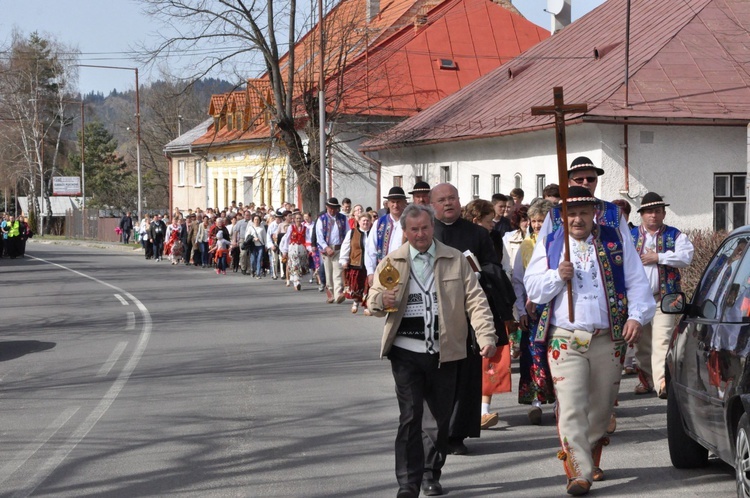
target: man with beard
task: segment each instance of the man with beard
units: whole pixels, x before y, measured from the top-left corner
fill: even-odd
[[[461,218],[461,205],[457,189],[452,184],[444,183],[432,188],[430,200],[436,216],[434,235],[435,239],[462,252],[469,251],[475,256],[481,266],[488,264],[500,265],[490,237],[486,229]],[[458,362],[458,374],[456,394],[453,413],[450,421],[448,445],[448,452],[457,455],[467,454],[468,450],[463,441],[466,437],[480,437],[481,411],[482,359],[469,342],[467,346],[467,357]],[[504,330],[497,333],[502,334]]]

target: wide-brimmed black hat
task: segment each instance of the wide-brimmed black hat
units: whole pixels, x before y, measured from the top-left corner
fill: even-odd
[[[649,192],[644,195],[641,204],[637,212],[640,213],[645,209],[649,209],[657,207],[663,207],[671,205],[666,203],[665,203],[660,195],[654,192]]]
[[[579,186],[572,186],[568,188],[568,195],[566,199],[567,206],[570,207],[585,205],[591,205],[596,204],[600,201],[591,194],[587,188]]]
[[[337,208],[340,208],[341,206],[339,203],[338,199],[334,197],[330,197],[326,203],[326,206]]]
[[[598,177],[604,175],[604,170],[595,166],[592,161],[588,158],[584,156],[579,156],[578,158],[574,159],[568,171],[568,176],[575,171],[590,169],[596,171]]]
[[[417,194],[428,193],[432,190],[430,186],[427,182],[421,181],[415,183],[413,190],[408,192],[410,195]]]
[[[406,195],[402,187],[395,187],[390,188],[388,195],[383,199],[394,200],[406,199]]]
[[[275,217],[284,217],[284,213],[283,210],[280,209],[275,212]]]

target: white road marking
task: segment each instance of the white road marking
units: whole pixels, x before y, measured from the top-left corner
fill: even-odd
[[[127,322],[125,330],[133,330],[135,327],[135,313],[133,312],[127,312],[126,317],[127,315]]]
[[[49,459],[41,465],[25,487],[13,494],[14,498],[24,498],[30,496],[65,459],[70,453],[91,430],[112,404],[129,379],[146,349],[152,329],[152,320],[148,309],[135,296],[113,285],[73,269],[33,256],[28,257],[55,266],[93,281],[116,291],[128,297],[139,309],[143,318],[143,327],[137,343],[128,361],[100,402],[72,434],[65,443],[60,446]]]
[[[40,435],[0,469],[0,484],[4,483],[8,478],[40,449],[81,407],[71,407],[61,413]]]
[[[116,294],[113,295],[120,301],[122,305],[126,306],[130,305],[129,304],[126,299],[124,299],[121,295],[116,293]]]
[[[98,377],[106,376],[115,364],[128,344],[127,340],[122,342],[119,342],[109,357],[99,370],[96,375]]]

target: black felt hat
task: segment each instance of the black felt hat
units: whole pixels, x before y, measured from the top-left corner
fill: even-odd
[[[387,196],[384,197],[384,199],[393,200],[399,200],[401,199],[406,200],[406,196],[404,192],[403,188],[395,186],[397,187],[391,187]]]
[[[580,156],[573,160],[568,171],[568,177],[572,172],[589,169],[596,171],[598,177],[604,175],[604,170],[595,166],[592,161],[588,158],[584,156]]]
[[[597,204],[599,200],[591,194],[587,188],[579,186],[572,186],[568,188],[568,195],[566,201],[568,207]]]
[[[335,197],[330,197],[326,203],[326,206],[330,207],[339,208],[341,207],[337,198]]]
[[[415,183],[413,190],[408,192],[411,195],[415,194],[428,193],[431,191],[431,187],[428,183],[423,181],[420,181]]]
[[[654,192],[649,192],[644,195],[641,204],[637,212],[640,213],[645,209],[649,209],[657,207],[663,207],[671,205],[666,203],[665,203],[660,195]]]

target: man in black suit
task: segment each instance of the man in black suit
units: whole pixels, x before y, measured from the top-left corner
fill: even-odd
[[[462,252],[471,251],[477,259],[480,265],[492,264],[501,265],[487,230],[462,218],[460,201],[457,189],[452,184],[444,183],[434,187],[431,192],[431,203],[436,215],[434,238]],[[468,437],[480,437],[482,373],[482,359],[467,343],[467,358],[459,362],[456,395],[449,431],[448,452],[452,454],[465,454],[468,450],[462,441]],[[430,455],[426,455],[426,469],[430,468]]]

